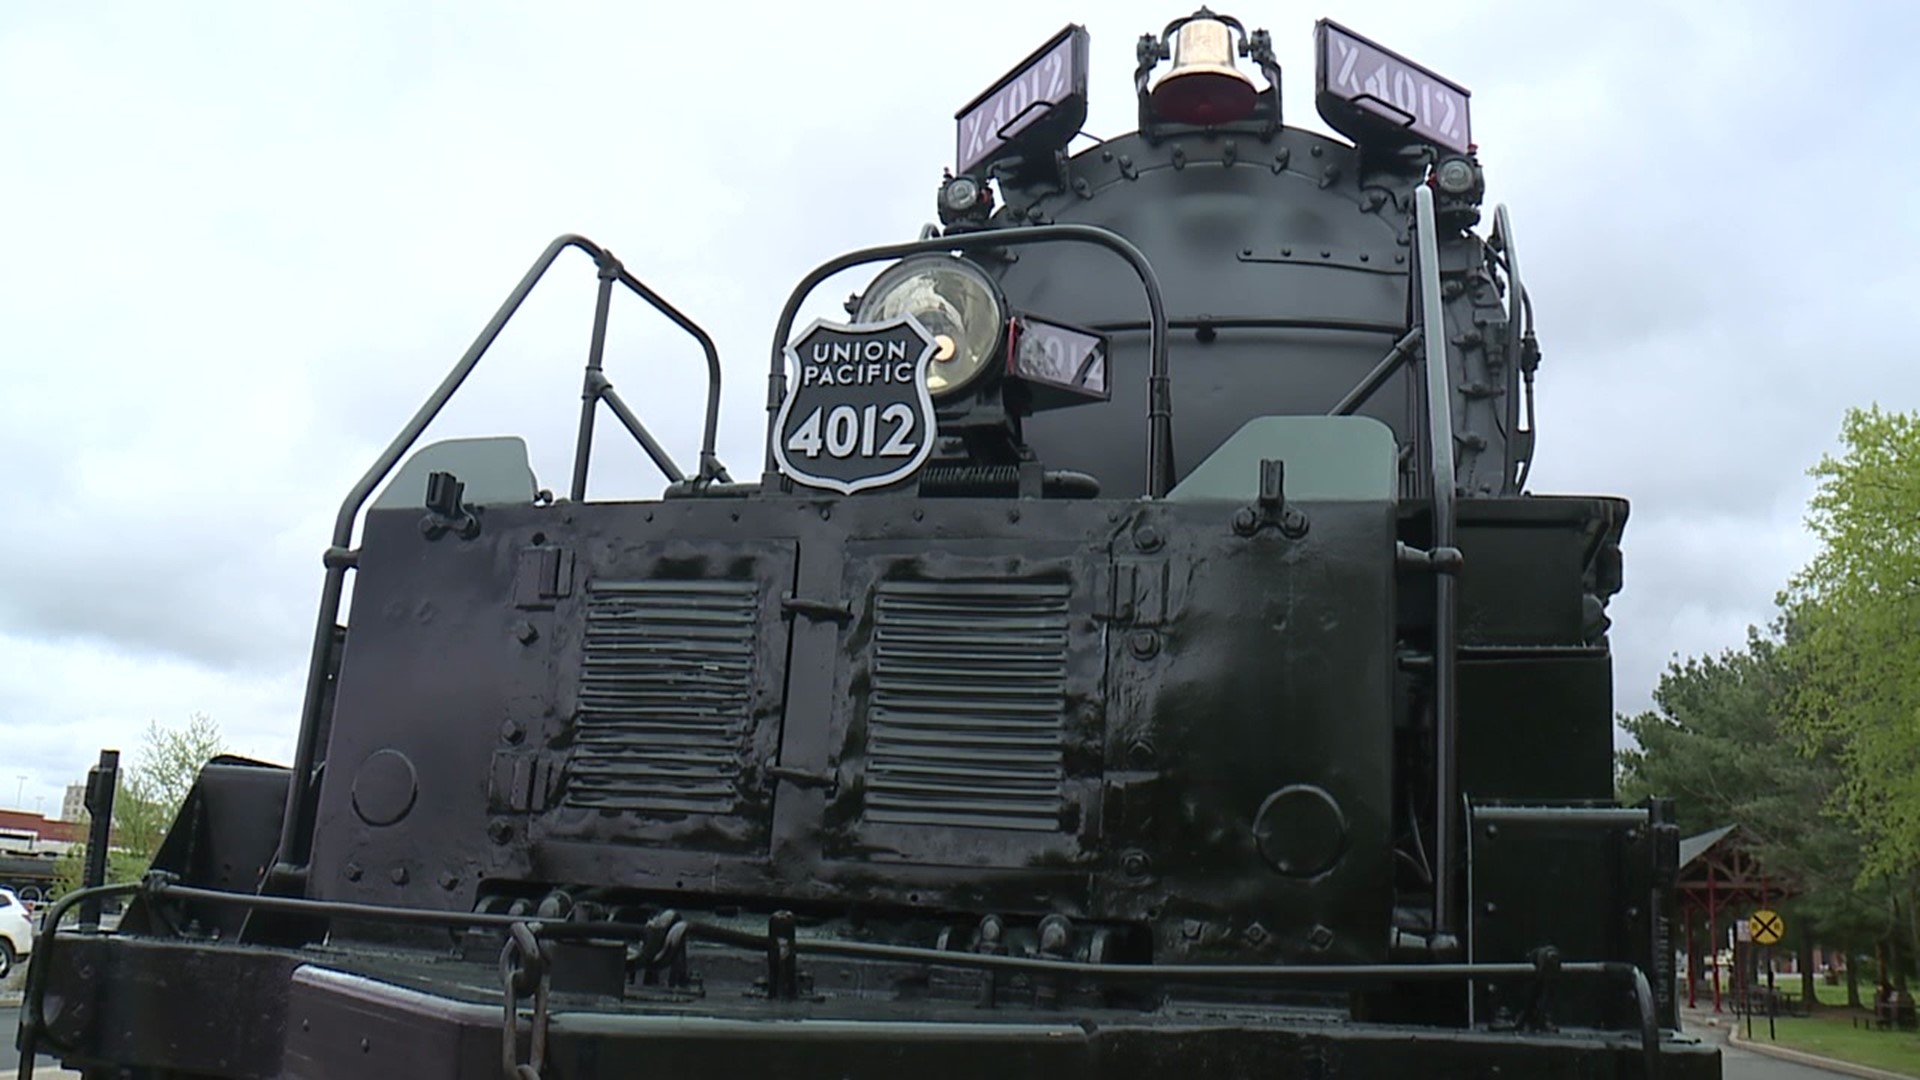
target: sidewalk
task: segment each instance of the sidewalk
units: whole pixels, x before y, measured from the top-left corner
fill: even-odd
[[[1744,1020],[1732,1013],[1715,1014],[1709,1010],[1683,1008],[1681,1012],[1684,1030],[1701,1036],[1716,1038],[1723,1043],[1745,1051],[1775,1058],[1797,1064],[1870,1080],[1915,1080],[1911,1076],[1786,1048],[1764,1038],[1748,1039],[1744,1037]],[[9,1080],[1,1075],[0,1080]]]

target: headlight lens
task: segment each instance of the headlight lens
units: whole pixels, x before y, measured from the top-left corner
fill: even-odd
[[[998,351],[1006,326],[1005,308],[991,279],[975,265],[956,257],[935,255],[906,259],[882,273],[864,293],[856,317],[861,322],[879,322],[912,314],[936,339],[937,346],[928,370],[928,391],[936,397],[958,390],[988,368]]]

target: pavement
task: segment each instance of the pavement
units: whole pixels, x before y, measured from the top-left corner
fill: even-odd
[[[1744,1020],[1732,1013],[1716,1014],[1708,1010],[1682,1008],[1682,1026],[1689,1033],[1718,1040],[1723,1046],[1723,1074],[1727,1080],[1836,1080],[1841,1077],[1855,1077],[1861,1080],[1914,1080],[1913,1076],[1825,1058],[1780,1046],[1764,1038],[1764,1019],[1755,1017],[1755,1039],[1746,1039]]]

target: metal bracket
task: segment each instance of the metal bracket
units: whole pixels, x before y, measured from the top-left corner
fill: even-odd
[[[464,484],[451,472],[437,471],[429,474],[424,503],[427,512],[420,524],[421,533],[429,540],[436,540],[451,530],[462,539],[471,540],[479,535],[480,526],[471,506],[463,504]]]
[[[1306,516],[1297,508],[1286,505],[1284,494],[1284,461],[1263,458],[1260,463],[1260,486],[1256,502],[1237,511],[1233,520],[1233,529],[1241,536],[1252,537],[1264,528],[1273,527],[1289,539],[1299,539],[1307,533],[1309,526]]]
[[[778,911],[769,916],[767,950],[767,987],[769,1000],[796,1000],[799,995],[799,978],[795,937],[796,919],[791,911]]]
[[[646,925],[646,936],[639,946],[635,962],[641,968],[643,985],[658,985],[663,968],[666,974],[666,985],[671,988],[684,988],[691,984],[690,967],[687,940],[692,925],[674,909],[668,909],[650,919]]]

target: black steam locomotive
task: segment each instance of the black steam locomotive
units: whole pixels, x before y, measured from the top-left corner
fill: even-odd
[[[1086,115],[1089,35],[1070,25],[958,115],[957,155],[919,240],[837,256],[802,280],[775,324],[763,475],[737,482],[714,455],[720,365],[711,338],[599,247],[568,235],[546,250],[449,376],[340,506],[326,570],[296,757],[290,769],[225,758],[207,766],[144,881],[69,895],[82,918],[35,953],[20,1041],[97,1076],[616,1077],[1718,1076],[1717,1051],[1678,1032],[1668,936],[1677,836],[1670,804],[1614,805],[1607,601],[1621,586],[1622,499],[1526,495],[1538,344],[1507,212],[1485,214],[1465,90],[1331,21],[1316,26],[1317,111],[1351,143],[1284,125],[1271,38],[1204,9],[1138,41],[1138,131],[1068,153]],[[569,247],[593,257],[600,285],[569,497],[541,491],[513,437],[413,445],[549,266]],[[711,379],[698,467],[685,475],[613,389],[600,364],[615,290],[635,293],[699,342]],[[667,475],[657,501],[585,499],[601,404]],[[887,263],[841,321],[794,327],[808,294],[835,272]],[[118,932],[100,933],[86,907],[130,892]]]

